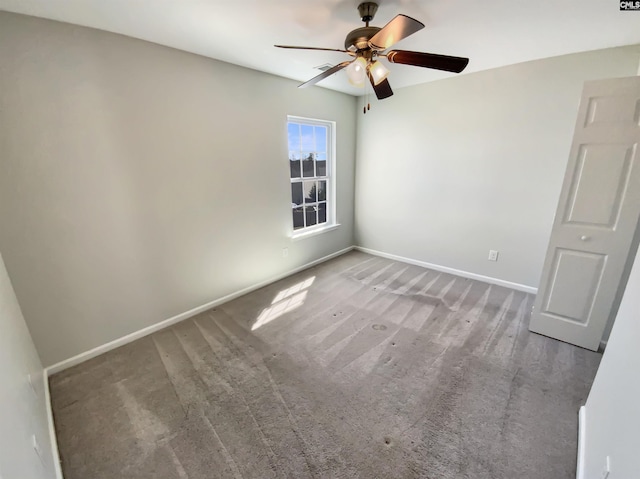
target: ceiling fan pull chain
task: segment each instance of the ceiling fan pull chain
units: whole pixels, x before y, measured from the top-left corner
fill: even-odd
[[[367,111],[366,106],[368,91],[366,91],[364,96],[363,97],[363,114],[367,115],[366,114]]]
[[[363,113],[365,114],[370,110],[369,95],[369,91],[367,88],[363,101]]]
[[[366,108],[365,113],[370,110],[370,103],[369,99],[370,93],[372,90],[372,86],[370,83],[367,87],[366,94],[365,92],[365,97],[364,101],[366,102]]]

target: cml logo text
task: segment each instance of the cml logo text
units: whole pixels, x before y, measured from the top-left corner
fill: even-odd
[[[640,11],[640,0],[620,0],[620,11]]]

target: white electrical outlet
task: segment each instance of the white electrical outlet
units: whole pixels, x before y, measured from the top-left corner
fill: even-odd
[[[288,256],[289,251],[287,247],[283,248],[282,253],[283,257],[288,257]]]
[[[499,252],[496,250],[490,250],[489,253],[488,260],[491,261],[497,261]]]

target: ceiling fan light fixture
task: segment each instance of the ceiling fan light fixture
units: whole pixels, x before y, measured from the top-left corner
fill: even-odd
[[[364,87],[365,83],[366,76],[367,62],[363,57],[358,57],[347,66],[346,70],[349,81],[352,85],[359,87]]]
[[[369,66],[369,72],[373,79],[375,85],[379,84],[386,79],[390,72],[378,59],[374,63]]]

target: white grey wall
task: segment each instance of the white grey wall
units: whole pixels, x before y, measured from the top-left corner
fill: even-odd
[[[640,428],[640,409],[637,402],[640,397],[640,382],[637,375],[640,370],[640,283],[640,254],[637,254],[610,337],[586,404],[585,440],[585,479],[599,478],[605,464],[606,456],[611,458],[611,478],[628,478],[637,477],[640,466],[637,433]]]
[[[0,225],[0,246],[34,340],[44,364],[49,365],[352,245],[356,99],[320,88],[298,90],[295,82],[115,34],[7,13],[0,13]],[[337,121],[338,230],[293,243],[288,237],[291,221],[286,135],[286,114]],[[289,247],[289,257],[283,258],[282,247]]]
[[[591,79],[636,75],[639,54],[637,47],[627,47],[546,59],[448,79],[399,90],[391,99],[380,102],[372,101],[372,109],[367,115],[359,114],[356,179],[356,243],[368,248],[537,288],[568,157],[583,81]],[[488,249],[500,250],[499,262],[487,262]],[[394,65],[395,71],[406,67]]]
[[[55,473],[48,428],[43,378],[43,369],[22,314],[3,261],[0,255],[0,442],[0,477],[7,479],[54,479]],[[42,461],[37,455],[31,443],[34,434],[42,452]],[[28,382],[27,375],[31,375],[33,387]]]

